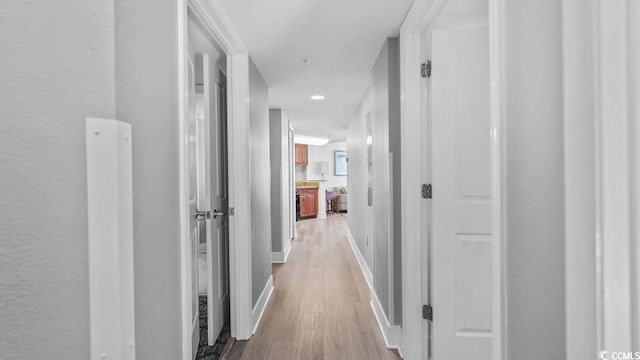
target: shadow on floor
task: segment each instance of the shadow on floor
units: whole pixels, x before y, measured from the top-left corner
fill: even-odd
[[[207,296],[199,296],[199,318],[200,336],[199,345],[196,356],[196,360],[217,360],[221,358],[227,343],[230,339],[230,329],[229,324],[225,324],[214,345],[209,347],[207,344],[208,340],[207,319]]]

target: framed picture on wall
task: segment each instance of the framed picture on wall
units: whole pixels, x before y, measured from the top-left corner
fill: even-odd
[[[347,155],[346,151],[338,150],[337,149],[334,153],[335,175],[336,176],[347,176]]]

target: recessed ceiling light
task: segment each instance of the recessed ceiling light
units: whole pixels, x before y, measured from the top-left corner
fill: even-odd
[[[308,58],[302,58],[300,59],[301,63],[306,64],[310,64],[311,62],[312,61]]]
[[[324,100],[325,98],[325,96],[321,95],[314,95],[310,97],[313,100]]]

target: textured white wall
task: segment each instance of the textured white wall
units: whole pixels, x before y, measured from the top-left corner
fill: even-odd
[[[4,359],[89,359],[89,306],[87,200],[85,140],[85,116],[111,118],[115,117],[114,23],[114,4],[112,0],[95,0],[46,2],[32,1],[5,1],[0,8],[0,82],[3,88],[0,100],[0,162],[2,169],[0,180],[0,311],[0,357]]]
[[[306,181],[307,179],[307,171],[306,166],[297,165],[293,165],[295,166],[295,181],[297,182],[302,181]]]
[[[320,146],[309,145],[308,152],[307,180],[313,181],[321,179],[321,175],[318,162],[325,161],[328,163],[328,171],[325,175],[326,182],[322,185],[326,188],[329,188],[339,186],[347,186],[347,176],[335,176],[334,157],[334,151],[339,150],[347,151],[346,141],[341,142],[331,143]]]
[[[506,192],[507,218],[507,279],[508,353],[506,357],[511,360],[548,359],[565,359],[564,213],[563,164],[562,70],[561,2],[554,0],[531,1],[511,0],[506,3],[506,80],[507,164]]]
[[[252,289],[253,305],[255,305],[271,274],[271,180],[270,157],[268,88],[262,76],[254,63],[250,61],[249,67],[250,99],[250,169],[251,201],[251,240],[252,262]]]
[[[117,118],[132,124],[133,137],[134,255],[137,359],[180,359],[182,350],[180,255],[179,146],[178,73],[177,16],[175,0],[138,0],[134,2],[117,0],[115,9]]]

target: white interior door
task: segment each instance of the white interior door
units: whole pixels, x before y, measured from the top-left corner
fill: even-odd
[[[211,125],[206,130],[212,140],[209,153],[212,158],[207,161],[211,166],[210,186],[211,194],[212,217],[209,221],[210,229],[207,239],[207,263],[209,276],[207,280],[208,344],[213,345],[225,325],[229,320],[229,264],[228,189],[227,112],[226,77],[216,67],[205,53],[203,64],[203,73],[205,97],[207,104],[205,114]]]
[[[211,140],[215,134],[215,98],[211,98],[215,91],[210,85],[211,81],[210,60],[208,54],[196,54],[197,82],[196,94],[198,105],[197,127],[198,131],[198,163],[199,175],[198,180],[199,210],[212,212],[212,188],[216,186],[216,177],[212,175],[212,170],[216,165],[212,158],[212,151]],[[207,299],[207,344],[212,346],[222,326],[217,326],[218,320],[216,302],[212,300],[212,288],[211,283],[216,281],[219,277],[216,270],[219,269],[215,265],[218,260],[216,254],[217,248],[211,245],[215,237],[215,220],[209,215],[204,218],[199,225],[201,230],[199,248],[201,260],[204,259],[205,265],[204,269],[200,266],[199,281],[204,282],[205,292]]]
[[[190,113],[188,130],[189,184],[190,194],[189,201],[192,218],[192,232],[193,250],[200,259],[192,263],[198,265],[194,279],[206,285],[194,285],[194,350],[199,347],[199,295],[207,295],[207,344],[213,346],[225,323],[229,321],[228,270],[228,222],[227,213],[228,201],[226,133],[226,82],[223,74],[217,72],[216,61],[206,54],[195,54],[192,50],[190,54],[189,85],[189,99]]]
[[[432,161],[432,182],[433,186],[432,213],[431,299],[433,308],[432,339],[432,355],[435,360],[458,359],[490,360],[492,355],[492,263],[490,141],[488,29],[442,29],[432,31],[431,48],[433,73],[431,79]]]
[[[198,177],[197,154],[197,133],[195,87],[195,77],[194,60],[190,53],[188,60],[188,97],[189,113],[186,119],[187,123],[185,127],[186,131],[185,136],[187,163],[187,177],[188,199],[190,219],[189,223],[191,266],[191,316],[192,320],[191,329],[192,358],[194,359],[198,348],[199,338],[198,274],[197,267],[198,245],[200,233],[197,217],[198,211]]]

